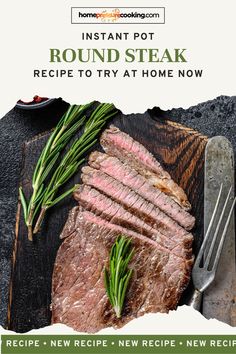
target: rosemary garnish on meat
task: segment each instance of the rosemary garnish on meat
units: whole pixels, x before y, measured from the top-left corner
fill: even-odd
[[[77,185],[58,196],[58,191],[77,171],[79,167],[83,163],[85,153],[96,143],[98,135],[106,122],[111,117],[117,112],[112,104],[100,104],[89,117],[86,117],[85,112],[93,103],[79,106],[75,105],[70,106],[68,110],[63,116],[50,136],[40,156],[35,168],[32,180],[32,194],[28,203],[21,187],[19,192],[24,214],[24,218],[28,229],[28,239],[32,240],[33,233],[37,233],[43,221],[46,211],[73,192]],[[84,124],[84,129],[82,135],[77,139],[73,143],[63,158],[60,159],[62,152],[72,138]],[[36,225],[35,220],[38,214]]]
[[[117,318],[121,318],[125,298],[127,290],[132,273],[132,269],[128,269],[128,265],[134,253],[134,248],[131,249],[131,239],[127,238],[121,234],[113,245],[110,253],[109,266],[109,272],[105,267],[104,274],[106,291],[111,304],[116,314]]]

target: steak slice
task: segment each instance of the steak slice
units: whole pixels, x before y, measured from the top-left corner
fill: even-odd
[[[52,286],[52,323],[63,323],[78,331],[93,333],[110,326],[120,327],[131,320],[149,312],[166,312],[176,308],[181,295],[188,283],[190,274],[191,262],[185,262],[158,245],[153,241],[130,231],[135,252],[130,265],[133,271],[125,302],[121,320],[117,319],[107,297],[104,285],[104,268],[107,264],[110,250],[118,235],[125,233],[123,228],[109,223],[87,211],[82,212],[77,207],[73,212],[73,218],[69,221],[70,225],[64,228],[72,230],[72,219],[76,222],[76,230],[64,240],[58,251],[54,267]]]
[[[138,194],[146,200],[150,202],[163,212],[161,216],[164,220],[163,214],[165,213],[173,219],[183,227],[188,230],[191,230],[193,227],[195,222],[195,218],[183,209],[176,203],[162,192],[155,188],[146,181],[144,177],[139,174],[134,170],[127,165],[123,163],[118,159],[96,151],[90,154],[89,161],[89,165],[103,172],[124,185],[125,185]],[[87,171],[88,169],[86,166],[82,171]]]
[[[78,188],[74,194],[75,198],[84,209],[94,212],[95,214],[104,218],[114,224],[122,226],[137,232],[147,237],[152,239],[162,246],[167,248],[174,254],[180,257],[187,258],[192,258],[192,251],[189,247],[189,241],[186,246],[183,241],[176,241],[173,237],[171,239],[163,235],[158,231],[151,226],[147,224],[142,220],[128,211],[124,209],[122,205],[115,202],[97,190],[86,185],[83,185]]]
[[[116,127],[112,125],[110,128],[104,131],[101,137],[100,142],[106,153],[112,156],[119,158],[122,162],[126,163],[136,170],[140,174],[146,178],[154,187],[156,187],[171,197],[182,207],[187,210],[191,210],[191,206],[185,193],[181,187],[177,185],[150,152],[141,144],[125,133],[121,131]]]

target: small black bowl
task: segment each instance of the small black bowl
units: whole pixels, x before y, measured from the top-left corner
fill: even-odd
[[[25,102],[21,100],[20,100],[16,103],[16,107],[21,109],[28,110],[32,110],[39,109],[45,107],[49,105],[57,99],[55,98],[47,98],[38,96],[34,96],[33,100],[29,102]]]

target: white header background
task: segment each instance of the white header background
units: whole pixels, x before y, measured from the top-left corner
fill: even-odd
[[[163,109],[170,109],[174,107],[187,107],[223,95],[236,95],[236,43],[235,39],[236,27],[236,0],[219,1],[215,0],[141,1],[104,0],[100,2],[88,0],[81,1],[77,0],[43,0],[39,1],[25,0],[15,1],[9,0],[0,2],[0,31],[1,35],[0,76],[1,93],[0,118],[13,107],[18,99],[37,95],[49,97],[60,97],[71,103],[84,103],[94,100],[105,102],[112,102],[125,113],[142,112],[154,106],[159,106]],[[113,64],[67,64],[55,65],[49,63],[49,48],[115,48],[119,49],[132,48],[187,48],[188,63],[183,65],[183,68],[204,69],[203,78],[167,78],[133,79],[129,78],[117,79],[77,78],[67,79],[33,78],[33,69],[67,68],[82,69],[138,69],[168,69],[181,68],[181,64],[133,64],[120,62]],[[70,10],[71,6],[112,6],[116,7],[129,6],[166,6],[166,25],[70,25]],[[236,333],[236,329],[220,323],[205,320],[201,315],[186,307],[182,307],[169,315],[150,315],[128,324],[127,329],[122,329],[123,333],[221,333]],[[155,32],[154,41],[81,41],[81,31],[86,32]],[[57,326],[45,329],[47,333],[68,333],[64,327]]]
[[[220,1],[216,0],[194,0],[162,1],[141,0],[130,1],[110,0],[96,1],[86,0],[82,1],[76,0],[43,0],[39,2],[28,0],[15,1],[9,0],[1,3],[0,16],[1,42],[0,71],[1,96],[0,116],[4,115],[15,103],[19,98],[31,98],[34,94],[50,97],[61,97],[71,103],[84,103],[94,99],[105,102],[112,102],[125,112],[142,112],[153,106],[159,106],[164,109],[176,107],[187,107],[220,95],[235,95],[236,91],[235,87],[236,69],[235,61],[236,55],[236,46],[235,42],[236,24],[235,18],[236,8],[235,0]],[[131,63],[83,64],[78,63],[58,64],[49,63],[49,48],[119,48],[187,48],[188,64]],[[71,25],[70,10],[71,6],[112,6],[116,7],[129,6],[157,6],[166,8],[166,25]],[[33,78],[33,69],[67,68],[72,69],[116,69],[120,68],[139,69],[180,68],[204,69],[203,78],[154,78],[146,79],[142,78],[102,79],[87,78],[83,79],[77,78],[67,79]],[[155,38],[151,41],[81,41],[81,31],[86,32],[155,32]]]

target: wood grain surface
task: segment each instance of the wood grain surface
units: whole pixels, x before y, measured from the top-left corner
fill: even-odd
[[[59,235],[67,218],[68,212],[76,203],[70,196],[49,212],[41,232],[35,238],[33,242],[28,241],[26,228],[24,222],[20,203],[16,219],[16,237],[13,258],[13,265],[8,316],[8,328],[17,332],[24,332],[50,324],[51,281],[55,257],[60,244]],[[195,241],[194,248],[198,248],[202,238],[203,228],[203,175],[204,153],[207,138],[192,129],[183,126],[177,123],[159,118],[146,112],[142,114],[123,115],[119,113],[113,118],[112,123],[141,143],[156,157],[173,178],[186,192],[192,205],[192,212],[196,219],[196,226],[194,230]],[[24,144],[23,153],[22,169],[20,181],[28,197],[31,191],[31,180],[35,164],[48,137],[49,133],[45,133]],[[80,172],[67,184],[66,188],[80,182]],[[183,296],[182,302],[186,302],[187,292]],[[98,143],[93,149],[100,149]]]

